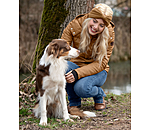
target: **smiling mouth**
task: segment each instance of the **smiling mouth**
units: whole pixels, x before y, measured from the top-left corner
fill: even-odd
[[[98,31],[94,30],[91,26],[91,31],[92,33],[96,33]]]

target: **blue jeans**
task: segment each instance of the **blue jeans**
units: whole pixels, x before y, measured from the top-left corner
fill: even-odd
[[[101,87],[105,82],[107,77],[107,72],[104,70],[94,75],[88,76],[80,79],[73,83],[67,83],[66,86],[66,90],[68,94],[68,98],[70,106],[77,106],[81,105],[81,98],[84,98],[93,97],[95,103],[103,103],[103,97],[106,97],[106,95]],[[66,72],[67,73],[72,70],[77,69],[75,68],[79,68],[79,66],[72,62],[68,61],[68,68]]]

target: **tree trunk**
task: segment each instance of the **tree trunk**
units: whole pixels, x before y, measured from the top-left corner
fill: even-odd
[[[32,68],[33,73],[37,72],[36,71],[36,67],[38,64],[41,57],[46,46],[51,40],[59,37],[60,38],[63,31],[70,21],[74,19],[77,15],[87,13],[93,8],[95,2],[93,1],[95,0],[66,0],[66,3],[65,0],[45,0],[44,3],[44,7],[42,16],[41,25],[39,31],[38,43],[37,43],[35,55]],[[68,11],[69,13],[69,15],[67,17]],[[68,10],[69,8],[69,11]]]
[[[32,72],[35,73],[36,71],[36,66],[37,66],[46,46],[47,46],[52,39],[57,39],[59,35],[60,30],[60,26],[64,21],[68,13],[69,12],[65,9],[64,4],[66,0],[44,0],[44,7],[42,15],[41,23],[38,36],[38,42],[36,48],[35,54],[32,67]]]
[[[69,14],[66,18],[64,22],[61,26],[63,28],[61,28],[59,37],[61,37],[61,33],[62,34],[64,29],[65,29],[69,22],[70,22],[77,16],[81,14],[89,13],[92,9],[95,3],[95,1],[93,0],[67,0],[65,5],[66,9],[69,8]]]

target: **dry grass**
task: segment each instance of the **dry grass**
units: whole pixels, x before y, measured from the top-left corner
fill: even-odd
[[[78,119],[74,119],[74,122],[64,122],[63,119],[48,118],[48,125],[45,127],[39,125],[40,119],[33,116],[32,109],[36,101],[37,94],[35,92],[35,82],[32,83],[24,83],[20,84],[19,88],[20,92],[19,101],[19,129],[34,130],[32,129],[41,130],[55,129],[62,130],[67,130],[71,129],[78,130],[86,129],[101,130],[112,130],[116,129],[117,130],[121,130],[125,129],[126,130],[130,130],[131,128],[131,93],[118,95],[115,95],[111,93],[107,93],[107,97],[105,98],[107,107],[108,108],[102,111],[98,111],[94,110],[93,103],[94,105],[93,98],[83,98],[81,104],[81,109],[83,110],[92,111],[96,113],[97,117],[92,118]]]

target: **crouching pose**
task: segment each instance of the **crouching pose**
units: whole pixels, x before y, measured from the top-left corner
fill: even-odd
[[[72,107],[80,107],[81,105],[81,98],[84,98],[93,97],[95,103],[94,108],[97,110],[102,110],[106,108],[106,104],[105,103],[104,98],[106,95],[101,87],[105,82],[107,77],[107,74],[109,70],[109,66],[108,63],[114,47],[114,40],[115,36],[114,31],[115,24],[111,21],[112,19],[113,12],[111,8],[105,4],[97,4],[90,12],[86,14],[82,14],[73,19],[64,30],[61,38],[66,40],[70,45],[72,44],[74,48],[79,49],[80,53],[78,57],[76,58],[71,59],[71,61],[68,61],[68,68],[66,72],[66,82],[67,80],[66,90],[68,94],[69,103],[68,110]]]

